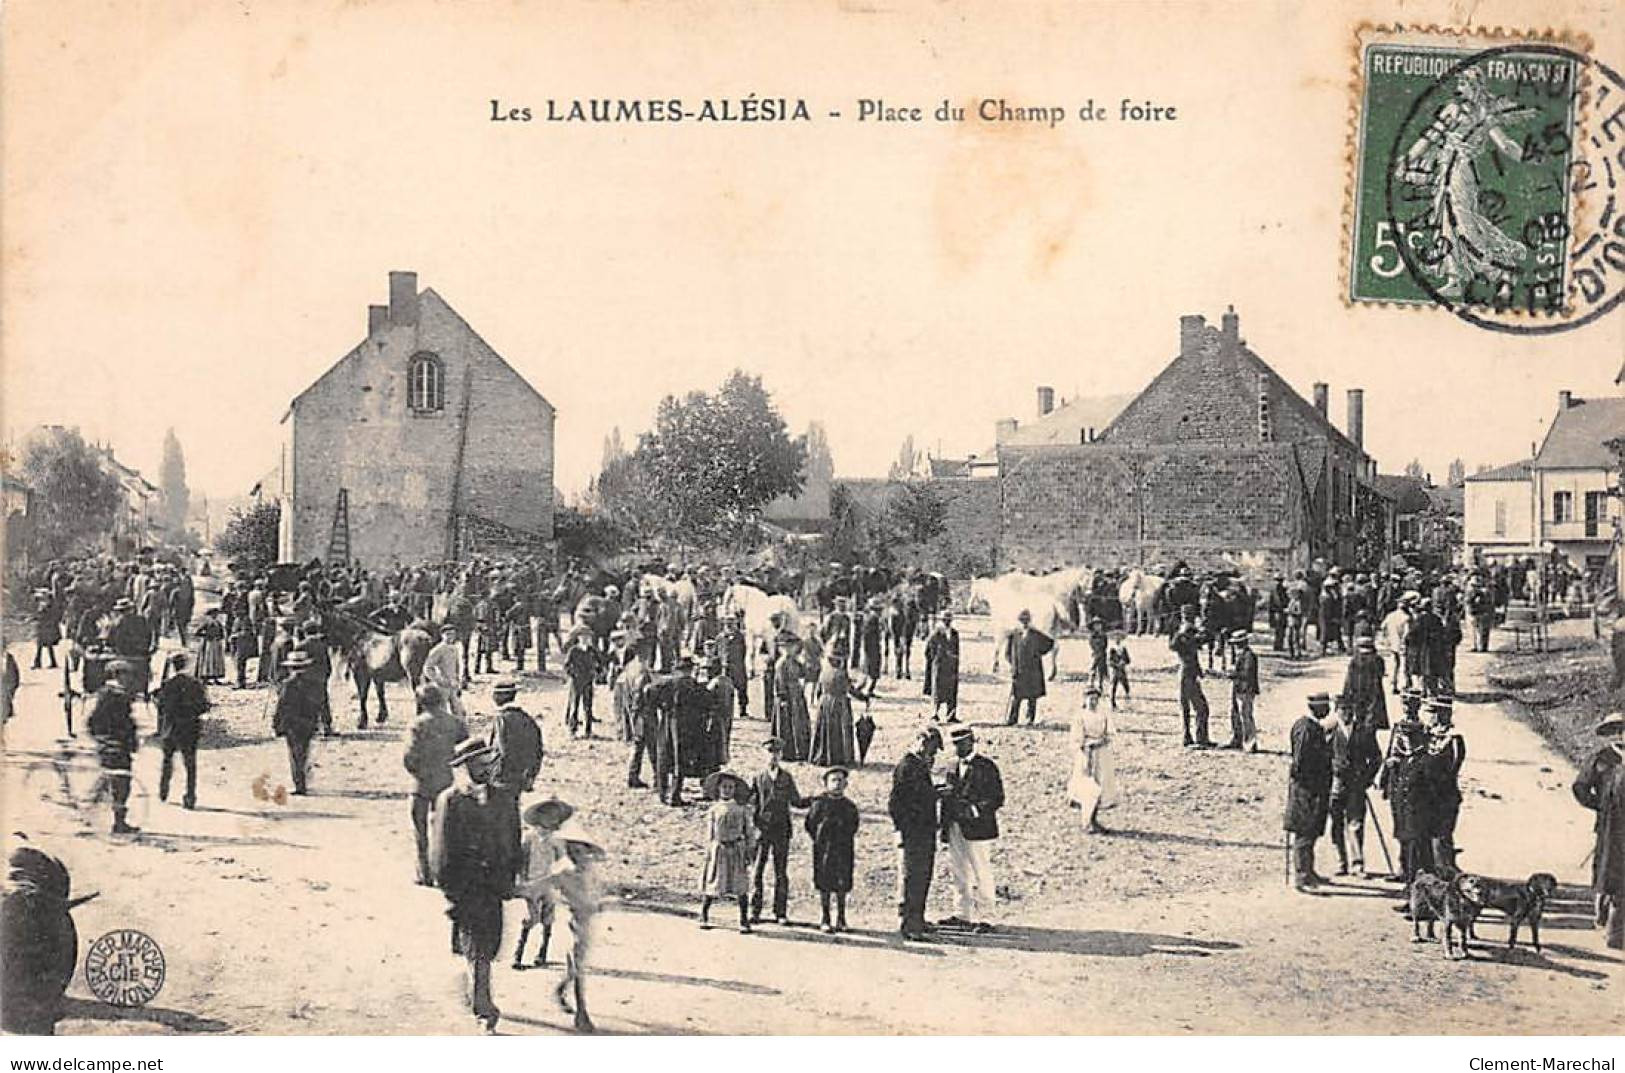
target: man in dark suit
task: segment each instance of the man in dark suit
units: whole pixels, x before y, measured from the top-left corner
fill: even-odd
[[[453,950],[466,958],[471,1012],[488,1033],[494,1031],[500,1017],[491,992],[491,964],[502,941],[502,901],[513,893],[514,878],[505,835],[505,812],[494,803],[487,785],[497,762],[493,749],[484,741],[469,738],[457,746],[450,761],[456,781],[442,792],[434,804],[430,841],[431,874],[448,902],[447,914],[453,925]]]
[[[948,847],[950,867],[958,894],[959,912],[941,923],[949,926],[962,927],[983,933],[993,930],[986,918],[995,910],[996,890],[991,860],[992,845],[999,835],[997,812],[1005,802],[1000,772],[992,760],[977,753],[974,730],[962,726],[950,732],[958,763],[948,773],[947,792],[942,803],[942,841]]]
[[[1185,605],[1180,611],[1182,622],[1169,643],[1170,649],[1176,653],[1180,663],[1180,706],[1186,747],[1207,748],[1213,745],[1209,736],[1209,705],[1200,684],[1202,673],[1200,655],[1208,640],[1206,633],[1197,620],[1196,609],[1193,605]]]
[[[534,718],[515,703],[518,685],[515,679],[502,679],[492,689],[492,700],[499,708],[489,729],[487,739],[495,758],[495,769],[489,780],[490,794],[494,805],[504,816],[504,834],[507,838],[516,876],[520,862],[520,819],[518,803],[521,794],[532,790],[544,756],[543,732]]]
[[[685,776],[702,777],[707,773],[706,741],[711,701],[710,693],[693,678],[693,658],[683,657],[677,660],[674,675],[657,679],[650,689],[651,700],[659,721],[656,762],[657,790],[662,801],[673,806],[682,806],[682,784]]]
[[[111,797],[114,820],[112,834],[136,834],[140,829],[126,823],[133,757],[139,746],[138,733],[132,714],[132,700],[136,679],[136,668],[125,660],[113,660],[107,667],[108,679],[96,694],[94,707],[88,721],[88,731],[95,740],[98,758]]]
[[[943,611],[941,618],[941,625],[933,631],[925,646],[925,693],[932,698],[932,718],[935,722],[946,708],[947,723],[958,723],[957,700],[960,665],[960,639],[958,631],[953,625],[952,611]]]
[[[1042,660],[1054,647],[1054,641],[1041,631],[1032,628],[1030,611],[1023,609],[1018,616],[1018,629],[1007,637],[1005,655],[1012,677],[1011,697],[1006,725],[1017,725],[1020,708],[1026,703],[1026,721],[1030,726],[1035,722],[1038,699],[1047,694]]]
[[[273,733],[285,738],[289,756],[294,795],[305,795],[307,791],[308,756],[311,741],[320,727],[330,724],[326,680],[316,676],[315,664],[308,652],[296,649],[288,655],[285,665],[291,676],[281,685],[273,718]]]
[[[932,763],[942,744],[941,735],[933,726],[919,732],[914,748],[900,759],[894,769],[887,810],[899,835],[898,900],[901,933],[905,939],[922,940],[929,929],[924,914],[934,864],[938,827],[938,792],[932,780]]]
[[[205,687],[188,672],[190,657],[183,651],[170,657],[169,666],[172,671],[161,684],[154,697],[158,715],[158,735],[162,748],[159,789],[159,801],[168,801],[174,755],[180,752],[187,782],[182,803],[188,811],[196,807],[197,752],[201,717],[210,707]]]
[[[1327,737],[1336,724],[1328,694],[1319,691],[1308,698],[1309,711],[1294,724],[1291,730],[1291,761],[1287,799],[1283,828],[1291,837],[1291,876],[1295,890],[1305,891],[1326,881],[1314,870],[1314,844],[1326,830],[1332,779],[1332,756]]]

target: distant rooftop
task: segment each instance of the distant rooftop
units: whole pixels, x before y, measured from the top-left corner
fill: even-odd
[[[1605,442],[1625,433],[1625,397],[1587,399],[1573,398],[1565,408],[1559,410],[1533,463],[1540,469],[1572,468],[1587,469],[1591,468],[1612,469],[1616,464],[1615,458],[1605,446]]]

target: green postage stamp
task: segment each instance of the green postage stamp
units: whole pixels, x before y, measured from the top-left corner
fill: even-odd
[[[1572,313],[1570,255],[1573,236],[1578,120],[1587,61],[1574,42],[1548,37],[1522,39],[1421,31],[1371,29],[1360,33],[1346,267],[1349,301],[1445,306],[1470,319],[1563,319]]]

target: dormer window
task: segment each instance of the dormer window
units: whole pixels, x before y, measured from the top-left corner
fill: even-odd
[[[431,353],[419,353],[411,359],[408,374],[408,403],[411,410],[422,413],[440,411],[444,405],[444,381],[443,370],[440,360]]]

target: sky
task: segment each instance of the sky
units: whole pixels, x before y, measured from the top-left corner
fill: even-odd
[[[1303,394],[1326,380],[1340,427],[1347,387],[1366,389],[1366,446],[1388,472],[1417,457],[1440,480],[1451,458],[1493,465],[1524,457],[1555,409],[1558,390],[1611,395],[1625,345],[1625,311],[1577,332],[1529,340],[1476,329],[1439,310],[1351,307],[1341,297],[1354,26],[1383,12],[1369,4],[817,4],[229,3],[24,1],[5,11],[0,355],[8,436],[42,422],[75,425],[155,475],[165,429],[177,430],[195,493],[239,496],[273,466],[287,402],[364,337],[367,304],[385,302],[388,270],[414,269],[558,408],[557,481],[567,494],[587,484],[612,426],[633,441],[664,394],[717,386],[735,366],[761,374],[793,430],[823,422],[840,475],[883,475],[904,437],[949,457],[989,447],[998,417],[1031,418],[1040,383],[1065,396],[1139,391],[1176,353],[1179,314],[1237,309],[1247,343]],[[743,98],[806,98],[813,123],[493,124],[490,100],[534,109],[576,97]],[[1549,26],[1554,12],[1625,55],[1619,13],[1579,0],[1564,4],[1407,4],[1416,21]],[[1076,109],[1091,98],[1114,120],[1056,126],[931,122],[934,107],[988,98]],[[926,109],[923,123],[855,122],[860,98]],[[1123,98],[1175,106],[1174,122],[1117,122]]]

